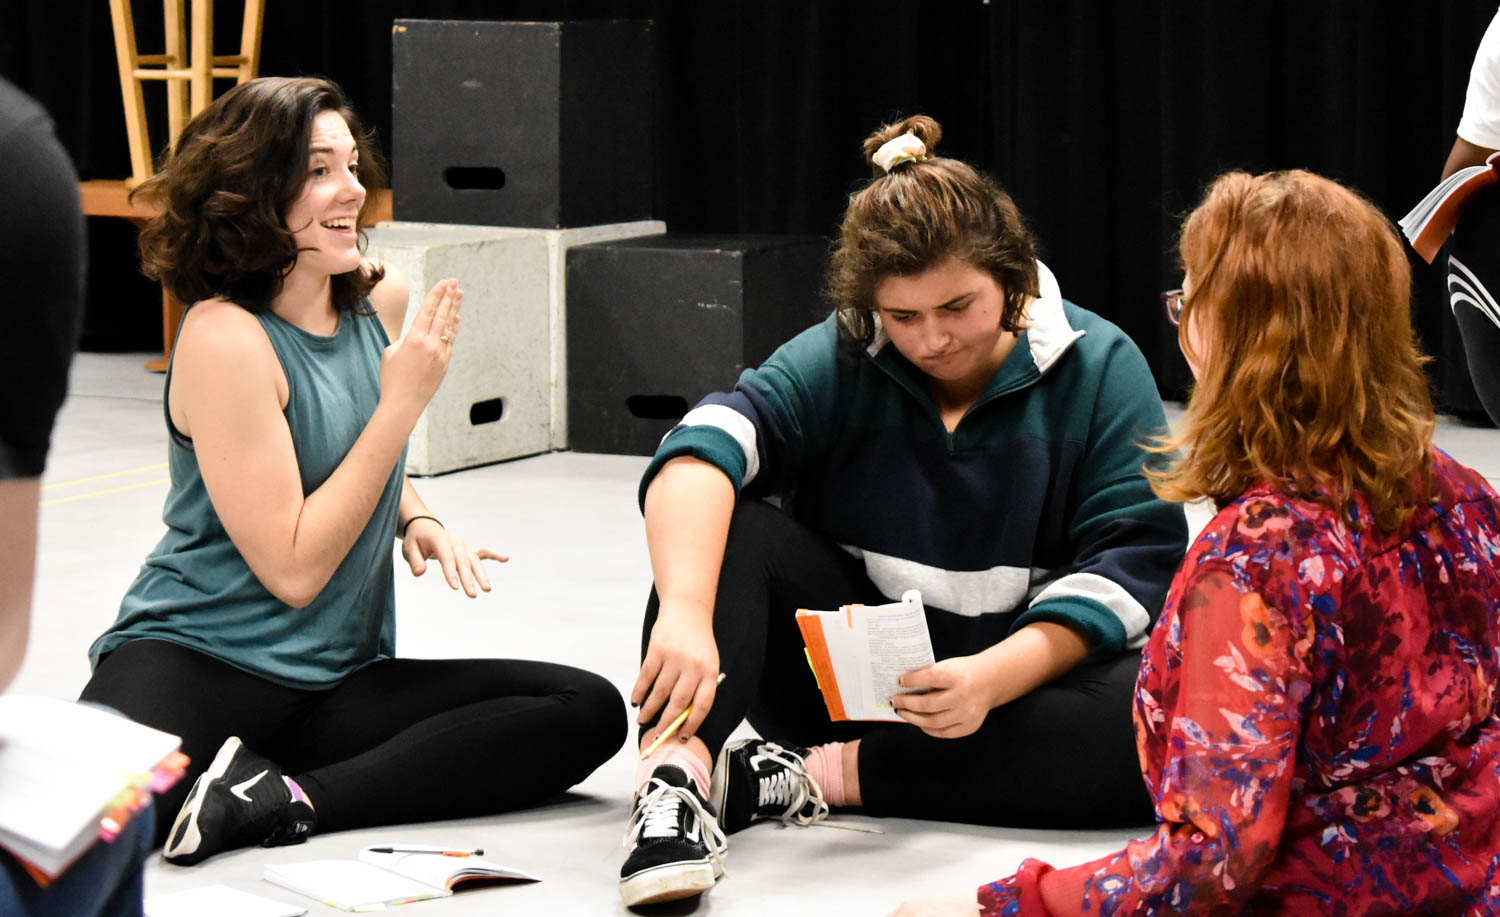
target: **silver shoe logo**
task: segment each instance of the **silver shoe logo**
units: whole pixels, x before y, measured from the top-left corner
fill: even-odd
[[[263,770],[253,777],[231,787],[231,793],[235,796],[246,802],[252,802],[251,798],[244,792],[259,781],[269,771]]]

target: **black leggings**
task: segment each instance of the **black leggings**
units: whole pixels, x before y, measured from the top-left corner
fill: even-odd
[[[156,801],[156,844],[161,845],[190,787],[228,736],[239,736],[248,748],[274,761],[306,791],[316,810],[319,831],[485,815],[529,806],[563,791],[585,778],[619,749],[628,731],[622,698],[610,682],[590,672],[550,663],[491,659],[453,660],[384,659],[360,669],[329,690],[305,690],[280,686],[196,651],[160,640],[134,639],[102,659],[80,699],[105,704],[142,723],[180,736],[192,763],[186,777]]]
[[[805,658],[793,612],[799,607],[830,609],[854,602],[888,602],[865,575],[862,562],[765,502],[743,499],[735,509],[719,583],[713,624],[724,680],[698,734],[714,754],[744,718],[766,739],[805,746],[860,739],[859,778],[864,811],[873,814],[1022,827],[1095,827],[1152,822],[1152,807],[1142,779],[1135,747],[1131,703],[1141,655],[1132,651],[1108,661],[1082,664],[1062,677],[989,713],[980,731],[960,739],[934,738],[912,725],[831,721]],[[642,654],[660,605],[654,589],[647,604]]]
[[[1447,279],[1451,308],[1462,338],[1471,380],[1481,403],[1491,420],[1500,424],[1500,303],[1495,294],[1500,294],[1500,192],[1489,190],[1474,197],[1466,209],[1451,241]]]

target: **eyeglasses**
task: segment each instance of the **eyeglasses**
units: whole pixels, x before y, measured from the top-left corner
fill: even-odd
[[[1185,302],[1185,295],[1183,289],[1174,289],[1161,293],[1161,299],[1168,321],[1174,325],[1178,325]]]

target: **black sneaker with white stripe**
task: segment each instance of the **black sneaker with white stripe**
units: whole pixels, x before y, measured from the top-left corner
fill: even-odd
[[[707,891],[724,872],[723,862],[728,844],[711,807],[705,802],[692,780],[677,765],[659,765],[637,795],[624,844],[631,850],[620,871],[619,889],[625,904],[632,907],[686,898]]]
[[[725,833],[734,833],[759,820],[777,818],[788,824],[806,826],[823,821],[830,812],[820,787],[807,771],[805,760],[811,750],[797,746],[784,746],[758,738],[750,738],[727,744],[722,748],[713,773],[710,796]]]
[[[221,851],[254,845],[273,846],[300,843],[314,830],[316,820],[312,807],[305,802],[295,802],[277,765],[246,748],[237,737],[229,737],[221,747],[207,771],[198,777],[176,818],[163,851],[165,859],[179,865],[193,865]]]

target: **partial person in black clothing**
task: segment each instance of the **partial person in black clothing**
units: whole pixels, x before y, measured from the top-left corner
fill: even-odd
[[[0,275],[5,285],[5,333],[0,336],[0,383],[7,394],[0,402],[0,472],[6,479],[39,477],[44,467],[55,416],[66,394],[68,370],[77,339],[83,301],[85,237],[74,168],[56,139],[46,111],[12,85],[0,80],[0,210]]]
[[[1492,421],[1500,424],[1500,298],[1500,192],[1492,188],[1477,194],[1467,206],[1449,245],[1447,285],[1453,315],[1463,340],[1470,377],[1482,405]],[[1443,179],[1463,168],[1484,164],[1500,147],[1500,13],[1496,14],[1483,37],[1471,69],[1462,118],[1442,175]]]
[[[5,285],[0,304],[0,383],[7,395],[0,402],[0,544],[0,692],[16,677],[26,650],[35,563],[40,486],[56,414],[66,394],[68,370],[76,342],[83,300],[84,229],[74,170],[42,108],[11,84],[0,78],[0,256],[0,277]],[[112,843],[97,843],[47,887],[41,887],[17,860],[0,851],[0,914],[25,914],[40,917],[139,917],[142,907],[142,866],[150,848],[151,814],[149,808],[139,813]]]

